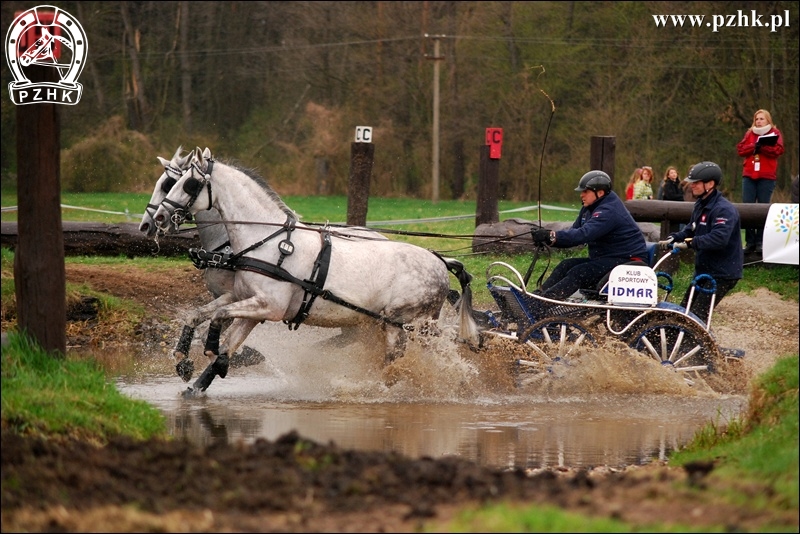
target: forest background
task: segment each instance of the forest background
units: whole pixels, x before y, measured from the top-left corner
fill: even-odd
[[[258,170],[281,195],[346,195],[355,126],[372,126],[375,155],[371,187],[372,196],[432,198],[434,63],[440,68],[440,199],[475,199],[485,128],[503,128],[498,195],[507,200],[577,201],[573,187],[589,166],[591,136],[613,136],[616,140],[615,190],[621,193],[636,166],[652,165],[659,183],[666,166],[675,165],[683,177],[695,162],[709,159],[721,165],[725,176],[723,187],[734,202],[741,202],[741,161],[735,148],[759,108],[768,109],[784,137],[786,151],[780,160],[775,201],[788,201],[790,178],[798,172],[798,53],[798,2],[161,2],[47,2],[77,18],[87,35],[89,57],[78,81],[85,87],[78,105],[61,106],[61,182],[63,192],[150,192],[160,170],[155,156],[170,157],[178,148],[210,147],[214,155]],[[2,191],[16,190],[16,107],[9,99],[10,70],[2,63],[1,179]],[[42,4],[9,1],[2,3],[2,33],[6,35],[16,13]],[[721,15],[728,24],[715,31],[706,23]],[[771,32],[773,16],[789,22]],[[691,23],[688,16],[702,16],[703,24]],[[440,46],[439,60],[433,58],[436,39]],[[686,15],[682,27],[671,15]]]

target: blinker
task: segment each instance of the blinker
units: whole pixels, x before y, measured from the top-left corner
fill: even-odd
[[[162,184],[161,189],[163,192],[168,194],[177,181],[177,180],[171,177],[167,177]]]
[[[205,184],[202,182],[190,176],[185,182],[183,188],[184,192],[185,192],[193,197],[197,197],[200,193]]]

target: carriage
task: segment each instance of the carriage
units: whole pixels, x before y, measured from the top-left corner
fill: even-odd
[[[227,376],[229,351],[232,355],[259,321],[282,321],[294,330],[302,323],[326,327],[363,328],[378,326],[386,347],[387,364],[402,353],[407,331],[415,320],[437,320],[445,298],[459,303],[458,339],[472,343],[493,335],[515,340],[529,349],[529,356],[515,361],[520,376],[540,378],[551,373],[555,365],[567,362],[581,350],[611,335],[692,381],[695,375],[717,371],[728,359],[742,356],[736,351],[720,350],[710,332],[711,314],[706,324],[687,309],[668,301],[673,279],[658,267],[679,249],[673,249],[656,262],[622,265],[611,271],[608,281],[594,290],[584,289],[563,301],[549,299],[527,289],[528,281],[511,265],[497,261],[487,267],[487,286],[499,309],[499,313],[472,311],[470,283],[472,278],[459,261],[410,244],[365,234],[364,228],[340,229],[303,224],[263,179],[249,171],[212,159],[210,151],[197,148],[181,166],[181,176],[166,186],[157,184],[150,207],[142,232],[157,226],[160,232],[174,232],[186,219],[213,208],[218,211],[230,242],[229,252],[194,250],[190,255],[197,267],[233,272],[230,288],[215,300],[190,315],[174,353],[177,373],[187,382],[194,371],[187,361],[188,346],[196,326],[210,320],[204,351],[211,362],[189,390],[204,392],[216,376]],[[704,274],[693,281],[691,291],[711,292],[713,308],[714,279]],[[451,300],[448,272],[456,276],[463,292]],[[219,340],[225,323],[234,320],[223,344]],[[528,276],[532,272],[540,252],[537,248]],[[476,317],[484,329],[479,333]]]
[[[721,370],[729,361],[741,358],[744,351],[719,347],[709,329],[713,312],[705,323],[689,310],[694,295],[699,291],[710,294],[712,311],[717,282],[709,275],[698,275],[691,282],[690,295],[686,308],[668,301],[674,284],[671,274],[659,268],[681,251],[675,247],[654,262],[658,244],[649,244],[649,262],[638,261],[616,266],[596,288],[580,290],[564,300],[552,300],[528,289],[529,280],[510,264],[500,261],[491,263],[486,270],[487,287],[499,309],[499,313],[485,312],[491,327],[482,334],[514,340],[526,346],[528,356],[515,361],[518,384],[530,383],[552,375],[557,366],[567,365],[583,350],[596,345],[609,338],[617,340],[661,364],[664,368],[681,374],[687,383],[693,384],[697,377],[706,377]],[[537,253],[527,274],[532,272],[538,257]]]

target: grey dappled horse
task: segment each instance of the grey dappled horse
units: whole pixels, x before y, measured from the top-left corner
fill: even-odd
[[[470,277],[458,260],[444,258],[419,246],[386,239],[354,239],[341,236],[337,230],[304,225],[264,180],[253,173],[213,159],[208,151],[197,149],[193,152],[190,167],[172,188],[154,215],[157,226],[165,232],[184,222],[186,217],[214,207],[220,214],[229,235],[233,253],[219,260],[218,266],[234,269],[234,297],[212,313],[205,349],[212,362],[193,385],[195,390],[204,391],[216,376],[225,377],[228,369],[227,353],[239,347],[259,321],[282,321],[296,328],[302,323],[323,327],[364,327],[379,324],[384,335],[386,362],[402,354],[406,338],[404,327],[417,320],[436,320],[450,291],[448,271],[456,275],[462,287],[459,337],[477,343],[478,329],[472,315]],[[230,317],[235,320],[226,333],[226,343],[220,346],[220,326]]]
[[[233,289],[234,273],[229,270],[209,268],[203,270],[203,276],[206,287],[214,298],[210,304],[192,312],[182,330],[181,336],[173,351],[173,356],[178,360],[177,373],[185,380],[189,380],[193,372],[193,364],[187,358],[196,327],[209,318],[211,313],[217,304],[227,302],[227,298],[220,301],[216,300],[225,295],[232,296]],[[191,151],[182,156],[182,147],[178,147],[171,160],[156,156],[164,170],[156,183],[139,227],[140,231],[148,237],[155,237],[159,230],[153,219],[155,212],[173,186],[189,166]],[[223,224],[217,224],[222,220],[216,208],[199,212],[195,218],[201,248],[208,251],[224,251],[229,244],[228,234]],[[251,347],[246,346],[231,358],[232,365],[257,363],[265,361],[263,355]]]
[[[186,381],[190,380],[194,370],[193,362],[187,358],[196,327],[208,319],[217,307],[230,303],[233,298],[233,285],[235,274],[233,270],[209,267],[203,269],[203,276],[207,288],[214,298],[210,303],[190,312],[178,341],[173,351],[173,356],[177,359],[176,372]],[[156,156],[165,170],[157,181],[153,192],[145,210],[139,229],[148,237],[155,237],[158,232],[164,233],[155,223],[153,216],[161,203],[189,165],[192,152],[182,155],[182,147],[178,147],[171,160]],[[196,223],[202,251],[220,253],[230,252],[230,243],[225,225],[221,224],[221,216],[215,208],[198,212],[194,217]],[[238,353],[231,357],[231,365],[260,363],[265,360],[264,356],[254,348],[246,346]],[[356,239],[362,237],[373,239],[387,239],[381,234],[366,227],[348,227],[346,232],[340,232],[339,236]],[[328,340],[326,344],[340,346],[356,341],[357,333],[354,329],[345,327],[339,335]],[[166,232],[178,232],[177,226],[172,224]],[[210,150],[206,147],[204,154],[210,158]]]

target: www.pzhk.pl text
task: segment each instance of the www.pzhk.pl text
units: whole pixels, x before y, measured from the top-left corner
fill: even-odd
[[[736,14],[707,16],[703,15],[652,15],[657,28],[664,27],[673,27],[677,28],[688,27],[711,27],[713,32],[719,32],[721,28],[735,28],[752,27],[757,28],[761,27],[770,29],[770,32],[777,32],[779,28],[788,28],[790,24],[789,19],[789,10],[784,10],[783,14],[763,15],[752,9],[749,14],[741,10],[737,10]]]

